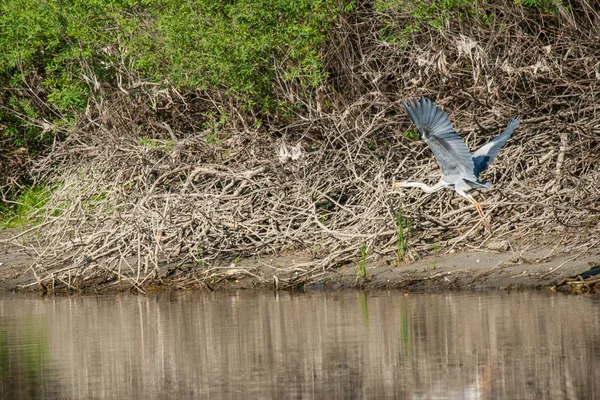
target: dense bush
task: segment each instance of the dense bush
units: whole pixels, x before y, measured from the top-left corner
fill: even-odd
[[[262,0],[248,0],[232,2],[213,1],[153,0],[40,1],[30,0],[8,0],[0,3],[0,84],[4,89],[1,94],[0,122],[4,125],[3,135],[13,137],[17,146],[24,145],[35,148],[46,139],[51,139],[56,130],[74,123],[91,99],[103,96],[110,90],[139,87],[143,83],[167,86],[188,90],[219,90],[241,101],[242,105],[261,110],[272,110],[277,103],[272,86],[276,75],[303,88],[312,88],[322,81],[324,74],[321,66],[320,49],[330,23],[343,8],[343,2],[336,0],[311,0],[295,2]]]

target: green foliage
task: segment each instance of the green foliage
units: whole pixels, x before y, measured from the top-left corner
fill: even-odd
[[[120,36],[116,31],[120,27],[122,16],[126,15],[138,1],[132,0],[105,0],[87,1],[81,0],[59,1],[5,0],[0,3],[0,24],[2,31],[0,38],[0,86],[9,89],[0,91],[0,104],[7,106],[0,111],[0,124],[7,127],[1,134],[13,138],[18,146],[25,145],[32,151],[53,139],[54,133],[41,130],[34,122],[43,119],[59,126],[71,125],[85,108],[92,90],[85,82],[110,80],[114,71],[106,68],[116,57],[108,55],[106,49],[114,47]]]
[[[403,213],[401,209],[397,209],[394,214],[395,220],[395,228],[397,251],[397,260],[399,261],[403,260],[406,255],[408,251],[408,247],[410,227],[410,221],[404,217]]]
[[[410,140],[415,140],[419,139],[419,135],[416,129],[409,129],[404,133],[404,137]]]
[[[208,144],[213,145],[218,145],[222,143],[219,137],[219,134],[222,128],[226,126],[229,116],[220,106],[219,108],[219,112],[214,111],[208,112],[204,116],[205,120],[203,123],[203,127],[210,132],[205,135],[206,140]]]
[[[169,0],[165,1],[152,1],[148,6],[150,28],[141,34],[131,38],[130,44],[136,67],[155,82],[165,78],[178,87],[189,87],[205,89],[221,88],[252,105],[268,108],[276,105],[272,97],[273,81],[278,73],[285,81],[297,81],[304,87],[314,87],[322,81],[324,74],[321,67],[320,50],[328,26],[340,10],[338,2],[331,0],[314,0],[297,2],[264,0],[243,0],[234,2]]]
[[[363,242],[360,246],[360,256],[359,261],[355,262],[357,270],[357,277],[363,279],[367,278],[366,266],[367,262],[368,252],[369,249],[367,244]]]
[[[412,22],[399,29],[391,27],[396,24],[392,20],[388,20],[384,31],[382,32],[383,38],[394,39],[391,41],[396,41],[400,40],[413,31],[423,22],[437,29],[442,30],[446,27],[449,21],[454,18],[462,18],[467,15],[474,16],[482,12],[480,5],[486,1],[454,0],[429,0],[425,1],[403,0],[377,0],[374,5],[374,8],[388,16],[399,13],[404,15],[409,14],[412,18]]]
[[[109,194],[108,190],[109,189],[105,190],[98,189],[102,191],[92,194],[82,201],[82,206],[89,212],[96,212],[101,206],[103,214],[109,215],[114,211],[105,205],[109,198]],[[67,209],[71,206],[71,201],[67,201],[60,205],[59,209]]]
[[[322,224],[326,224],[325,223],[327,219],[327,216],[325,212],[325,210],[321,210],[321,214],[320,219]]]
[[[542,12],[548,12],[546,13],[556,14],[558,13],[558,9],[562,4],[562,0],[514,0],[516,4],[526,7],[536,9]]]
[[[173,140],[170,139],[164,140],[153,139],[146,136],[143,136],[138,139],[139,144],[143,146],[149,150],[163,149],[165,152],[169,152],[173,146]]]
[[[13,227],[21,227],[30,224],[35,224],[39,221],[39,217],[46,212],[45,207],[49,197],[49,189],[41,186],[33,186],[26,189],[15,199],[14,204],[0,204],[0,228],[3,229]]]
[[[4,108],[0,108],[0,127],[5,128],[0,131],[0,137],[6,137],[12,139],[14,147],[31,147],[27,144],[37,142],[46,137],[40,128],[29,122],[38,119],[39,115],[36,109],[29,98],[25,97],[21,97],[14,95],[6,95],[5,102],[8,108],[13,111],[8,111]],[[0,93],[0,105],[2,102],[2,96]]]
[[[199,265],[204,268],[207,264],[205,258],[204,245],[201,243],[198,244],[197,252],[197,256],[194,257],[194,264]]]
[[[479,16],[481,23],[488,26],[492,24],[494,21],[496,17],[496,15],[494,11],[488,11],[490,12],[485,11],[487,12],[482,12]]]
[[[135,76],[147,82],[191,90],[218,90],[231,95],[251,109],[266,111],[291,109],[277,98],[275,82],[276,77],[293,85],[300,91],[309,90],[320,84],[325,76],[320,53],[329,25],[339,13],[353,8],[350,0],[307,0],[295,2],[280,0],[242,0],[234,2],[211,0],[79,0],[59,1],[5,0],[0,3],[0,87],[9,88],[0,92],[0,103],[7,107],[0,110],[0,124],[6,126],[0,135],[10,136],[24,143],[29,139],[39,142],[52,138],[52,134],[44,136],[32,121],[43,119],[59,126],[72,125],[94,96],[101,96],[124,77]]]
[[[478,19],[483,25],[490,25],[496,17],[495,12],[486,10],[487,0],[427,0],[423,1],[407,0],[375,0],[373,7],[378,13],[381,24],[379,35],[381,41],[403,45],[409,40],[410,34],[418,30],[421,25],[426,24],[438,30],[445,30],[451,20],[463,20],[468,17]],[[514,0],[515,4],[530,8],[534,8],[542,12],[556,14],[562,4],[562,0]],[[407,23],[405,17],[410,17]]]
[[[89,94],[86,86],[78,82],[71,82],[66,79],[57,80],[49,79],[44,84],[51,90],[47,97],[48,102],[53,105],[59,111],[73,115],[84,109],[87,104]]]

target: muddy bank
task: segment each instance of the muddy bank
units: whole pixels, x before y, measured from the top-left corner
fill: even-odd
[[[115,270],[102,269],[93,259],[82,264],[79,271],[65,277],[60,270],[47,271],[35,263],[35,258],[21,247],[7,241],[11,234],[4,232],[0,237],[3,241],[0,245],[0,291],[38,291],[56,293],[106,293],[131,290],[142,293],[159,290],[187,290],[278,289],[337,290],[357,288],[372,290],[400,290],[410,292],[431,292],[465,290],[549,289],[572,293],[597,293],[600,289],[600,271],[592,267],[600,265],[600,252],[597,245],[564,245],[559,237],[541,238],[517,244],[506,241],[489,241],[486,246],[478,249],[447,250],[415,261],[398,263],[392,255],[374,255],[367,259],[365,276],[359,277],[358,258],[341,262],[332,261],[328,267],[318,267],[313,256],[298,252],[269,257],[239,259],[210,265],[163,263],[147,272],[134,270],[127,271],[123,264]]]

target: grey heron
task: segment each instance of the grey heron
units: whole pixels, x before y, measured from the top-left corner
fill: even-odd
[[[442,171],[442,176],[438,183],[432,186],[411,180],[395,183],[393,187],[417,187],[428,193],[434,192],[444,188],[451,188],[474,205],[486,228],[491,230],[480,205],[468,192],[474,189],[489,189],[493,186],[488,183],[482,183],[479,179],[480,173],[488,168],[500,150],[508,140],[515,129],[519,126],[520,120],[518,116],[512,118],[502,133],[471,154],[464,140],[454,131],[448,114],[442,110],[426,97],[422,97],[417,101],[409,101],[402,104],[415,125],[420,136],[431,149]]]

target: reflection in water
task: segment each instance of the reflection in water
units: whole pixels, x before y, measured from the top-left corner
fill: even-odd
[[[600,398],[600,299],[526,293],[412,295],[355,292],[306,294],[245,292],[232,293],[197,293],[145,296],[84,297],[35,299],[11,296],[0,298],[0,398],[245,398],[292,398],[507,399]]]

